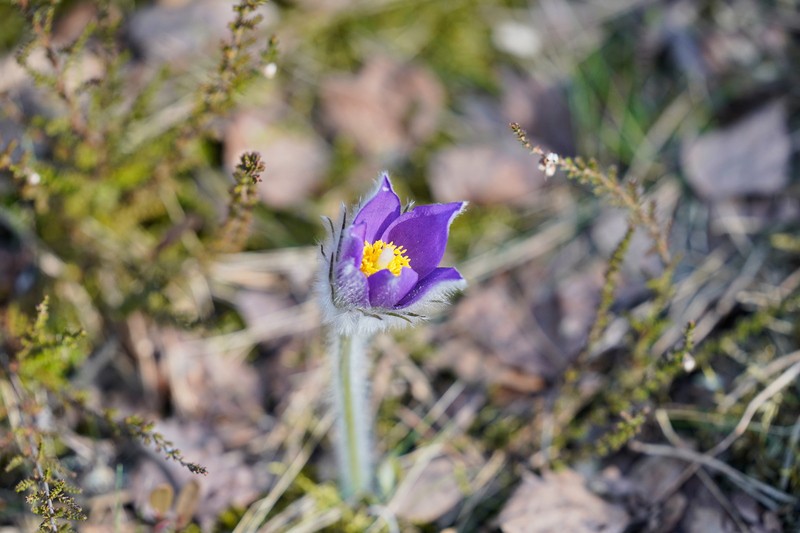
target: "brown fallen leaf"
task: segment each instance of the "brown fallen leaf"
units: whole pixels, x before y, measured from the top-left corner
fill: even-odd
[[[575,357],[585,345],[589,335],[590,330],[596,319],[605,266],[601,261],[587,260],[581,269],[559,280],[556,288],[555,299],[559,316],[557,327],[559,346],[568,358]]]
[[[501,204],[511,204],[523,205],[532,201],[534,195],[544,183],[544,175],[536,166],[533,159],[510,138],[508,141],[477,143],[446,148],[435,155],[430,164],[428,173],[430,186],[435,199],[440,202],[464,200],[484,205]]]
[[[315,189],[319,187],[327,170],[330,157],[326,144],[310,132],[302,132],[274,125],[272,117],[251,111],[240,112],[228,124],[225,134],[224,160],[226,168],[231,172],[236,165],[242,152],[255,150],[259,152],[266,166],[262,181],[257,188],[259,195],[266,205],[277,208],[286,208],[298,205],[306,201]]]
[[[189,417],[208,417],[234,420],[241,417],[260,416],[263,412],[260,402],[263,392],[263,384],[247,363],[239,358],[225,357],[208,349],[193,335],[171,328],[163,328],[158,331],[157,341],[163,357],[159,362],[160,378],[168,383],[172,407],[180,414]]]
[[[531,322],[533,318],[524,301],[513,296],[513,289],[506,280],[497,279],[482,287],[469,291],[456,307],[450,326],[459,333],[462,339],[469,339],[486,353],[495,355],[501,365],[513,368],[533,376],[546,377],[552,376],[555,370],[550,361],[550,347],[545,345],[540,328]]]
[[[461,458],[448,455],[438,455],[424,464],[412,463],[403,481],[399,486],[389,505],[399,516],[413,523],[431,523],[448,513],[465,497],[464,482],[468,477],[468,468]]]
[[[226,449],[213,426],[197,422],[168,419],[159,423],[155,428],[180,451],[186,459],[202,465],[208,470],[207,476],[198,476],[172,461],[168,461],[158,454],[148,452],[148,459],[140,462],[131,470],[129,490],[134,496],[136,510],[147,518],[153,518],[155,513],[149,502],[149,496],[154,488],[167,483],[178,489],[179,496],[173,511],[177,512],[184,523],[194,516],[207,531],[223,511],[233,506],[246,506],[257,498],[265,489],[269,481],[269,475],[264,464],[253,464],[244,451]]]
[[[357,75],[340,75],[324,80],[320,91],[323,119],[327,126],[336,133],[352,140],[359,151],[367,155],[386,157],[404,156],[417,145],[431,137],[438,130],[439,116],[445,102],[445,93],[439,80],[425,68],[378,56],[369,60]]]
[[[136,10],[127,23],[127,36],[138,55],[151,62],[170,62],[183,68],[194,66],[198,60],[204,60],[215,57],[207,53],[219,46],[220,41],[229,35],[228,23],[234,19],[233,3],[229,0],[197,0],[189,2],[159,2]],[[268,24],[276,19],[275,11],[263,5],[258,12],[267,20],[261,24]]]
[[[648,456],[639,460],[633,467],[628,477],[634,484],[641,497],[648,503],[654,503],[666,496],[668,491],[682,475],[686,467],[685,463],[679,460],[665,457]]]
[[[575,147],[570,110],[565,91],[557,85],[548,84],[533,77],[525,77],[513,72],[505,71],[502,77],[503,92],[501,104],[504,130],[509,122],[519,123],[531,139],[546,146],[551,150],[562,155],[573,155]]]
[[[682,151],[682,163],[689,184],[704,199],[713,201],[749,195],[770,195],[778,193],[787,186],[789,177],[788,173],[791,144],[786,122],[786,110],[783,101],[775,101],[760,108],[743,119],[725,128],[712,131],[684,144]]]
[[[503,533],[546,533],[559,532],[582,533],[608,533],[625,531],[630,521],[627,513],[621,506],[607,502],[590,491],[586,487],[586,480],[576,472],[568,470],[557,473],[548,473],[541,477],[529,473],[523,476],[523,481],[501,512],[497,522]]]

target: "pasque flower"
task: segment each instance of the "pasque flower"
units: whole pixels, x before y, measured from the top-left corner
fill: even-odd
[[[465,202],[429,205],[403,209],[386,173],[380,177],[373,193],[353,213],[343,210],[341,223],[337,225],[328,218],[331,234],[328,242],[321,247],[322,266],[318,287],[325,320],[328,326],[330,338],[329,348],[333,407],[336,417],[335,445],[340,469],[340,485],[343,496],[348,498],[371,493],[374,481],[371,411],[369,399],[367,346],[372,333],[392,326],[424,319],[434,305],[441,303],[451,293],[464,287],[466,282],[455,268],[439,266],[445,251],[451,222],[465,207]]]
[[[445,252],[451,221],[464,210],[466,202],[425,205],[402,210],[400,199],[394,191],[389,176],[385,173],[380,176],[375,190],[350,217],[344,214],[342,223],[338,229],[331,223],[332,238],[328,247],[323,247],[323,254],[327,267],[325,274],[326,312],[328,322],[338,323],[346,330],[352,328],[355,323],[365,324],[364,317],[383,322],[383,326],[393,325],[399,320],[423,319],[432,304],[441,303],[444,297],[464,287],[466,282],[455,268],[438,266]],[[381,324],[366,320],[367,329],[383,329]]]

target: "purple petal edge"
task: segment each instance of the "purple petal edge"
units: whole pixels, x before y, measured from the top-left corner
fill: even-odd
[[[388,175],[385,171],[380,177],[375,191],[372,197],[366,201],[355,217],[353,224],[366,223],[365,239],[370,242],[374,242],[396,218],[400,216],[401,206],[400,199],[394,191]]]
[[[404,308],[416,303],[428,295],[432,289],[443,283],[450,282],[464,281],[461,275],[454,267],[441,267],[434,270],[415,285],[409,293],[396,304],[396,308]]]
[[[440,263],[445,251],[451,222],[465,208],[466,202],[456,202],[452,203],[418,206],[409,212],[402,215],[388,225],[381,238],[386,242],[392,242],[396,245],[405,247],[407,254],[410,259],[410,266],[423,278],[433,271]]]

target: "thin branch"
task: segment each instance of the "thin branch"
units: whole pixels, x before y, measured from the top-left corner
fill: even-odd
[[[639,453],[655,456],[670,457],[701,465],[716,471],[724,475],[767,507],[773,510],[778,507],[775,502],[794,505],[798,503],[798,499],[765,483],[752,478],[731,467],[722,461],[705,454],[688,449],[678,448],[668,445],[649,444],[634,440],[628,443],[630,449]]]

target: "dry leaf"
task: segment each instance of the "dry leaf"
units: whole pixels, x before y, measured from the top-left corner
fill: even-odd
[[[209,470],[207,475],[199,477],[173,461],[168,461],[158,454],[148,454],[148,459],[137,464],[131,474],[129,490],[134,496],[136,509],[146,517],[152,516],[148,509],[147,495],[157,486],[163,483],[171,482],[183,488],[176,503],[176,509],[181,520],[197,519],[206,529],[218,519],[221,512],[233,506],[246,506],[263,493],[269,481],[269,476],[263,465],[253,464],[243,451],[226,449],[220,437],[214,433],[218,428],[214,425],[170,419],[159,423],[155,428],[179,450],[187,460],[201,465]],[[191,508],[195,499],[196,512]]]
[[[221,40],[229,36],[228,23],[234,19],[233,2],[229,0],[197,0],[189,2],[158,3],[136,10],[132,15],[127,25],[127,36],[137,53],[152,62],[185,62],[182,66],[189,66],[193,63],[186,59],[213,58],[207,52],[218,47]],[[265,17],[267,24],[276,18],[275,11],[263,5],[259,10],[259,14]]]
[[[165,516],[171,509],[174,496],[174,491],[171,485],[167,483],[162,483],[157,486],[150,492],[149,501],[150,504],[157,516]]]
[[[609,503],[588,490],[583,477],[574,471],[565,471],[558,473],[550,473],[540,477],[530,474],[525,475],[522,483],[517,489],[502,511],[497,521],[503,533],[547,533],[558,532],[581,533],[609,533],[625,531],[629,521],[629,515],[621,506]]]
[[[160,362],[160,370],[168,382],[173,406],[178,413],[188,417],[198,417],[207,416],[233,420],[241,417],[255,416],[263,412],[260,402],[263,393],[262,384],[250,365],[239,358],[227,357],[213,351],[191,334],[168,328],[159,330],[159,340],[163,356]]]
[[[477,287],[467,293],[457,306],[450,324],[457,331],[461,332],[461,339],[470,338],[486,352],[495,354],[501,364],[537,377],[552,376],[554,369],[546,355],[547,346],[542,346],[536,325],[531,323],[532,318],[524,300],[512,297],[513,289],[503,280],[496,280],[484,287]]]
[[[737,529],[733,524],[726,516],[724,511],[721,507],[715,506],[692,505],[687,512],[682,523],[685,533],[736,533]]]
[[[192,479],[182,488],[179,494],[176,505],[176,524],[178,528],[186,526],[195,514],[199,503],[200,495],[200,485],[196,480]]]
[[[398,488],[397,492],[390,504],[396,511],[397,515],[414,523],[431,523],[444,515],[452,509],[460,502],[464,495],[458,480],[457,469],[460,467],[455,464],[454,459],[448,456],[440,456],[435,458],[421,471],[419,476],[408,476]]]
[[[337,133],[351,139],[362,154],[393,157],[405,155],[418,144],[425,141],[437,131],[439,121],[438,117],[445,103],[445,93],[438,79],[427,68],[401,63],[382,57],[376,57],[369,60],[363,69],[355,76],[342,75],[325,80],[320,90],[323,118],[327,125]]]
[[[442,150],[432,160],[428,171],[430,185],[434,198],[440,202],[465,200],[484,205],[513,203],[518,204],[528,203],[544,182],[544,174],[536,168],[535,161],[512,138],[507,141],[456,146]]]
[[[575,147],[570,110],[565,91],[559,86],[546,84],[539,80],[531,77],[523,77],[513,72],[505,71],[502,78],[503,94],[501,104],[504,129],[510,121],[519,123],[527,133],[529,138],[553,151],[562,155],[573,155]]]
[[[649,503],[654,503],[667,494],[668,489],[672,488],[683,473],[686,467],[686,463],[679,460],[663,457],[648,456],[639,460],[634,466],[628,476],[635,485],[641,497]]]
[[[786,123],[786,111],[783,102],[777,101],[764,106],[738,122],[726,128],[710,132],[684,145],[682,154],[683,166],[689,183],[700,196],[708,200],[718,200],[747,195],[771,195],[781,192],[788,183],[788,169],[791,145]]]
[[[327,171],[330,157],[325,143],[311,133],[293,131],[289,128],[271,124],[271,118],[251,111],[245,111],[236,115],[229,123],[225,133],[224,163],[231,173],[237,164],[242,153],[246,151],[258,151],[267,167],[257,190],[264,203],[272,207],[285,208],[299,205],[307,200],[315,189],[319,187]]]
[[[605,265],[602,261],[587,260],[582,268],[559,281],[555,294],[559,316],[557,328],[559,344],[562,349],[570,358],[578,353],[586,343],[591,328],[596,319],[597,312],[603,280]]]

